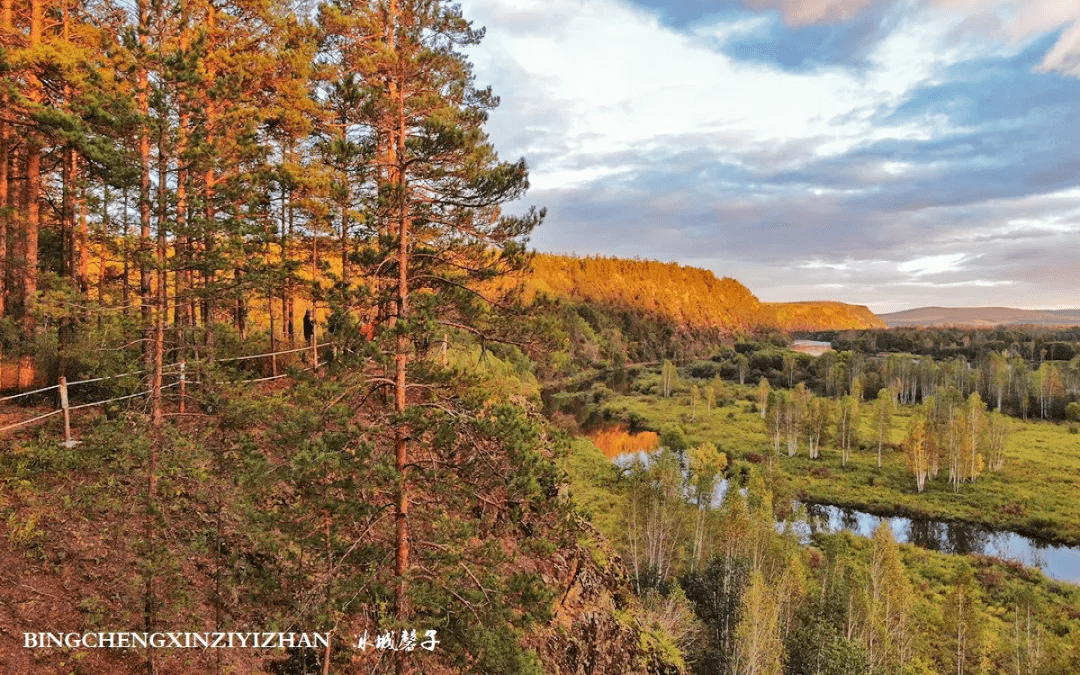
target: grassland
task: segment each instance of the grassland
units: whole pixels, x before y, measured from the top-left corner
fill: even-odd
[[[839,452],[827,446],[818,460],[810,460],[804,445],[795,457],[788,457],[784,448],[779,459],[766,436],[763,419],[753,410],[754,387],[728,385],[725,405],[708,410],[702,404],[692,414],[688,396],[680,393],[668,398],[648,394],[610,395],[601,406],[601,415],[612,420],[639,420],[640,425],[658,430],[673,424],[681,425],[690,444],[708,440],[727,453],[730,459],[758,462],[777,461],[795,495],[807,501],[855,507],[872,512],[909,515],[972,522],[1070,544],[1080,544],[1080,435],[1072,434],[1066,425],[1037,421],[1009,420],[1010,431],[1004,468],[997,472],[985,471],[977,480],[954,493],[947,481],[947,469],[919,495],[904,454],[896,449],[905,435],[910,411],[901,409],[895,417],[881,468],[877,467],[876,438],[866,414],[860,425],[861,446],[843,467]]]
[[[976,605],[975,631],[971,637],[972,652],[978,654],[979,672],[994,673],[1032,672],[1047,673],[1080,673],[1080,631],[1075,628],[1080,616],[1080,587],[1049,578],[1040,571],[1014,562],[981,555],[963,556],[941,553],[906,544],[899,547],[901,561],[914,589],[912,604],[915,637],[905,673],[924,675],[949,671],[953,659],[948,635],[955,630],[948,612],[957,583],[970,577]],[[762,456],[766,442],[760,418],[748,410],[750,403],[742,399],[689,418],[684,401],[640,396],[610,398],[604,408],[610,415],[653,412],[658,420],[666,414],[666,422],[682,421],[689,441],[712,440],[727,444],[728,451],[738,458],[739,447],[749,447],[741,462],[752,453]],[[593,523],[612,541],[625,542],[625,485],[620,482],[616,468],[587,438],[574,438],[560,462],[570,478],[568,486],[576,502],[584,507]],[[871,557],[871,540],[847,532],[815,535],[811,545],[797,555],[806,574],[811,595],[817,592],[815,584],[837,572],[829,561],[839,560],[865,578]],[[785,456],[780,463],[790,473],[792,461]],[[712,536],[721,536],[715,528]]]

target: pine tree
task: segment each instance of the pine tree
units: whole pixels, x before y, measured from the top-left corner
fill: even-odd
[[[387,323],[393,365],[388,379],[393,389],[394,429],[393,451],[398,479],[395,546],[396,613],[400,620],[410,615],[408,585],[412,561],[409,512],[414,497],[410,440],[415,431],[411,420],[425,409],[413,407],[417,372],[425,370],[424,360],[435,331],[459,330],[486,338],[484,315],[491,305],[475,284],[526,264],[522,242],[544,214],[533,211],[522,217],[502,216],[499,205],[520,197],[528,186],[525,162],[500,162],[483,131],[488,111],[498,103],[490,90],[474,88],[470,65],[460,50],[479,41],[483,34],[463,19],[459,7],[434,0],[386,0],[382,2],[326,4],[321,10],[334,29],[330,57],[353,64],[366,83],[362,122],[371,143],[376,179],[377,211],[371,215],[386,226],[374,252],[374,273],[392,313]]]

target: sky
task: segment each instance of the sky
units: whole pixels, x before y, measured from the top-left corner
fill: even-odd
[[[507,206],[512,213],[532,204],[549,209],[530,242],[539,251],[674,261],[738,279],[764,301],[837,300],[865,305],[879,313],[929,305],[1074,308],[1080,303],[1080,0],[460,0],[465,17],[487,30],[483,43],[468,50],[478,86],[490,85],[501,99],[487,129],[501,158],[528,160],[531,188],[524,202]]]

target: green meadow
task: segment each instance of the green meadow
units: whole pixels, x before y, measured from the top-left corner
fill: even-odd
[[[702,403],[692,410],[688,389],[691,382],[683,380],[682,387],[669,397],[643,393],[609,394],[600,405],[599,414],[604,421],[619,421],[658,431],[680,425],[689,444],[711,441],[733,461],[760,463],[777,462],[794,497],[809,501],[855,507],[872,512],[920,516],[978,523],[1072,544],[1080,542],[1080,435],[1071,432],[1068,424],[1010,419],[1005,464],[1000,471],[985,470],[975,482],[961,485],[958,492],[953,491],[946,468],[919,494],[902,448],[912,408],[900,406],[892,421],[888,443],[883,450],[883,467],[877,467],[877,435],[869,418],[869,402],[862,403],[858,447],[844,467],[838,450],[826,443],[818,460],[811,460],[803,440],[795,457],[789,457],[784,443],[778,456],[766,434],[764,421],[755,409],[756,387],[727,384],[719,405],[708,408]],[[656,376],[647,373],[635,383],[635,388],[648,390],[648,379]]]

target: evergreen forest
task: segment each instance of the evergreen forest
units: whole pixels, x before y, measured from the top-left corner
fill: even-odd
[[[1075,329],[887,329],[867,308],[835,302],[763,303],[739,281],[676,263],[536,253],[528,242],[548,214],[525,204],[529,183],[526,159],[500,158],[484,129],[497,94],[475,79],[466,51],[485,37],[455,3],[438,0],[330,0],[314,3],[183,0],[0,0],[0,673],[181,674],[452,673],[586,675],[1046,675],[1080,673],[1080,333]],[[223,648],[130,642],[104,647],[42,637],[274,634],[276,643]],[[992,547],[1009,536],[1031,543],[1031,559]],[[806,337],[832,346],[818,357],[795,350]]]

